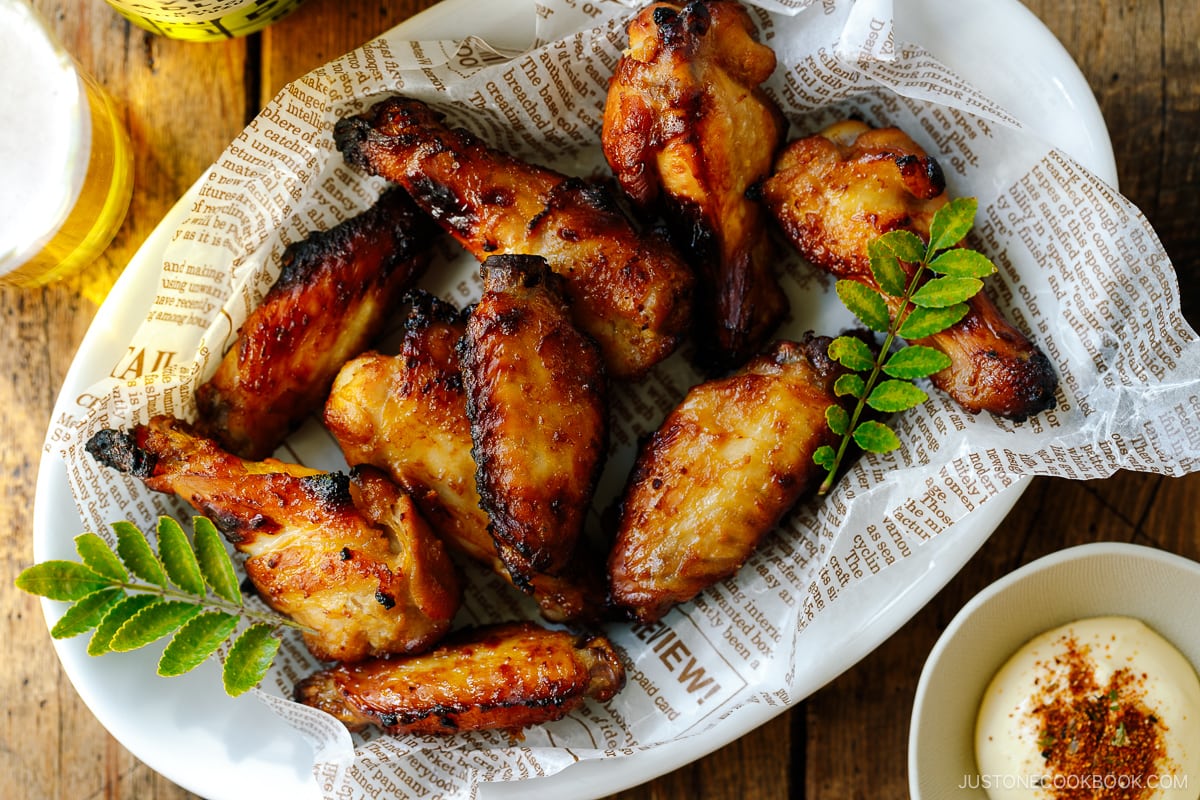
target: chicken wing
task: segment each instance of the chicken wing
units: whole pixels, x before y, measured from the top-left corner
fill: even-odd
[[[739,363],[758,351],[788,310],[786,299],[773,273],[775,249],[766,231],[767,215],[760,203],[747,199],[747,190],[768,175],[787,128],[781,109],[759,88],[776,67],[774,50],[758,42],[749,13],[738,3],[725,0],[694,0],[685,4],[655,3],[640,11],[628,26],[629,45],[619,61],[608,94],[602,133],[602,149],[621,187],[642,209],[662,209],[677,245],[699,272],[695,325],[703,356],[717,365]]]
[[[215,441],[195,435],[188,425],[169,417],[158,417],[127,432],[105,429],[89,439],[87,450],[98,462],[140,478],[150,489],[179,495],[212,521],[238,550],[246,555],[245,572],[268,604],[311,629],[303,637],[313,655],[325,661],[355,661],[371,656],[424,649],[445,634],[460,602],[460,584],[451,560],[408,498],[379,471],[368,467],[354,470],[350,475],[322,472],[276,460],[246,461],[221,449]]]
[[[640,621],[653,621],[707,587],[735,573],[784,514],[819,484],[825,473],[811,459],[818,446],[837,443],[826,422],[825,408],[838,401],[831,388],[842,370],[827,357],[828,338],[808,336],[802,344],[783,340],[730,376],[694,386],[641,449],[622,499],[617,537],[608,562],[612,602]]]
[[[488,147],[465,130],[448,128],[431,108],[413,99],[393,98],[379,103],[362,115],[339,120],[334,139],[349,163],[406,187],[421,206],[481,261],[493,254],[531,254],[545,257],[553,270],[563,276],[576,324],[598,342],[612,377],[638,377],[677,348],[690,320],[692,273],[666,241],[655,236],[638,234],[604,189],[509,156]]]
[[[603,636],[579,637],[565,631],[545,629],[529,623],[503,623],[462,632],[430,652],[421,655],[374,660],[321,671],[301,681],[294,690],[297,701],[330,713],[354,732],[374,723],[392,734],[452,734],[471,730],[498,729],[516,733],[525,727],[561,719],[591,698],[604,702],[624,687],[625,669],[612,645]]]
[[[868,244],[879,235],[895,229],[909,229],[927,241],[932,217],[948,200],[939,164],[905,134],[894,128],[872,129],[860,122],[848,121],[833,125],[820,134],[791,142],[777,161],[773,175],[762,185],[762,197],[790,240],[807,260],[838,277],[877,287],[869,265]],[[1005,318],[983,291],[968,301],[969,311],[962,320],[942,333],[914,342],[935,348],[949,356],[953,364],[932,377],[932,382],[972,414],[982,410],[1019,421],[1054,406],[1058,379],[1047,357]]]
[[[437,229],[401,189],[386,191],[372,208],[326,232],[318,232],[284,250],[281,276],[241,327],[236,345],[225,355],[213,376],[196,391],[201,430],[243,458],[258,459],[269,455],[303,419],[320,408],[336,372],[346,360],[362,351],[380,330],[397,297],[425,270]]]
[[[511,580],[488,530],[489,516],[480,506],[465,395],[455,346],[466,330],[466,317],[451,305],[423,291],[410,293],[411,308],[400,353],[394,356],[370,352],[348,362],[337,377],[325,408],[324,421],[350,464],[371,464],[385,470],[414,500],[422,514],[447,543]],[[602,571],[576,557],[561,576],[534,573],[523,589],[531,593],[546,618],[555,622],[594,616],[604,603]]]
[[[570,563],[579,541],[607,448],[607,418],[605,376],[599,349],[591,339],[575,328],[558,288],[559,280],[539,256],[493,256],[483,263],[484,294],[472,310],[459,352],[482,506],[487,513],[498,553],[518,586],[537,573],[559,574]]]

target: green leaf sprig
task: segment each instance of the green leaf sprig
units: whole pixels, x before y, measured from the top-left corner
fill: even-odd
[[[833,339],[828,350],[829,356],[851,371],[836,380],[834,390],[838,397],[853,396],[857,401],[851,411],[836,403],[826,409],[826,423],[839,440],[837,448],[827,444],[817,449],[812,460],[828,472],[818,491],[824,496],[832,487],[851,440],[866,452],[884,453],[901,445],[894,431],[882,422],[863,418],[867,408],[883,413],[896,413],[919,405],[929,398],[926,392],[912,382],[947,368],[952,363],[946,353],[919,344],[892,349],[897,340],[921,339],[942,332],[962,319],[968,311],[967,301],[982,289],[982,279],[997,269],[983,253],[957,246],[970,230],[978,207],[975,197],[951,200],[933,215],[928,243],[909,230],[895,230],[879,236],[869,244],[870,267],[879,289],[848,279],[838,280],[835,288],[843,304],[869,329],[886,335],[877,353],[860,338],[844,335]],[[938,276],[926,280],[929,272]]]
[[[51,629],[51,636],[60,640],[95,630],[87,648],[88,655],[132,651],[174,633],[157,662],[157,674],[166,677],[181,675],[200,665],[232,637],[221,672],[226,693],[236,697],[257,685],[264,677],[281,645],[275,632],[282,627],[307,628],[285,617],[245,607],[234,566],[214,524],[207,517],[193,517],[193,536],[191,542],[177,521],[163,515],[157,523],[158,549],[157,555],[145,535],[127,520],[111,524],[116,538],[116,552],[96,533],[83,533],[74,539],[80,562],[53,559],[27,568],[16,578],[16,587],[30,594],[73,603]],[[249,624],[237,634],[242,621]]]

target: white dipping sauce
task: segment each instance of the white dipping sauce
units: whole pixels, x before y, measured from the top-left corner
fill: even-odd
[[[1016,798],[1066,799],[1120,797],[1136,800],[1200,797],[1200,680],[1191,664],[1175,647],[1137,619],[1110,616],[1080,620],[1042,634],[1027,643],[999,670],[985,692],[977,720],[975,748],[978,770],[977,782],[992,800]]]

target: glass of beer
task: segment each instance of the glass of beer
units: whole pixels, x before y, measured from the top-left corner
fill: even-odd
[[[128,211],[132,187],[132,163],[128,138],[108,95],[63,50],[26,0],[0,0],[0,72],[6,83],[5,101],[0,111],[0,257],[0,280],[26,288],[46,284],[93,262],[110,243]]]

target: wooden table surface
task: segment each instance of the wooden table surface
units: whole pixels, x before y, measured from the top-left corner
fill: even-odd
[[[121,108],[136,151],[135,190],[129,217],[101,261],[81,277],[39,291],[0,288],[4,346],[0,350],[0,430],[3,434],[0,530],[4,530],[0,633],[7,650],[0,667],[0,691],[6,710],[0,725],[0,785],[24,798],[175,800],[192,796],[147,768],[112,739],[81,702],[58,664],[37,601],[11,588],[15,575],[31,562],[32,506],[42,440],[59,386],[105,290],[169,208],[272,95],[290,80],[434,3],[430,0],[312,0],[258,36],[207,45],[166,40],[125,23],[100,0],[34,0],[72,54],[108,88]],[[1109,479],[1083,482],[1038,478],[984,547],[929,605],[863,661],[794,709],[723,749],[643,786],[614,795],[621,798],[899,798],[907,794],[906,743],[911,704],[922,663],[943,627],[971,596],[990,582],[1024,563],[1065,546],[1100,540],[1140,542],[1200,559],[1200,473],[1179,479],[1120,472]],[[1157,230],[1179,273],[1186,317],[1200,328],[1200,6],[1193,0],[1025,0],[1074,56],[1097,97],[1111,131],[1122,191],[1143,211]]]

